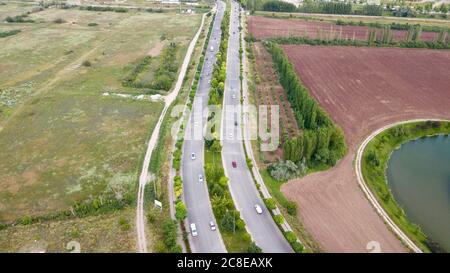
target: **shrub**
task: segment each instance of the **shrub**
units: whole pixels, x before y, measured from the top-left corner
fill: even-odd
[[[33,221],[31,216],[23,216],[23,217],[19,219],[19,223],[22,225],[28,225],[32,224]]]
[[[168,219],[163,223],[162,227],[163,233],[162,231],[163,238],[163,242],[166,248],[171,252],[177,252],[179,251],[179,247],[177,244],[177,222],[174,220]]]
[[[282,215],[280,214],[274,216],[274,220],[278,225],[282,225],[284,222],[285,221]]]
[[[1,38],[14,35],[20,33],[21,31],[20,29],[16,29],[14,30],[6,31],[2,32],[4,31],[0,31],[0,38]]]
[[[281,160],[278,162],[274,163],[270,165],[268,169],[271,176],[278,181],[286,181],[293,178],[297,177],[300,175],[300,171],[296,164],[293,162],[289,160],[283,161],[285,160]]]
[[[156,220],[156,216],[151,210],[147,215],[147,221],[150,223],[154,223]]]
[[[370,151],[368,154],[367,158],[371,165],[375,166],[379,166],[380,165],[380,161],[378,157],[374,151]]]
[[[284,12],[294,12],[296,9],[295,5],[291,3],[280,1],[268,1],[263,4],[263,10],[265,11]]]
[[[246,225],[245,226],[245,222],[241,219],[237,219],[236,222],[236,229],[239,230],[244,230]]]
[[[227,211],[223,216],[220,223],[221,225],[221,229],[228,232],[233,232],[238,228],[237,224],[238,220],[240,220],[237,216],[235,211],[231,210],[233,211]]]
[[[174,179],[174,183],[173,188],[174,186],[174,192],[175,196],[177,199],[181,196],[183,192],[183,188],[182,179],[180,176],[175,176]]]
[[[123,218],[120,218],[118,222],[120,226],[122,231],[126,231],[130,229],[130,225],[127,219]]]
[[[175,209],[176,210],[175,215],[176,219],[181,222],[182,221],[187,217],[187,211],[186,207],[182,201],[178,201],[176,204]]]
[[[297,213],[297,204],[293,202],[289,202],[286,208],[289,215],[295,216]]]
[[[92,63],[88,60],[84,60],[86,61],[83,61],[82,65],[86,67],[88,67],[92,66]]]
[[[287,231],[286,233],[285,231],[285,236],[287,240],[291,245],[295,242],[297,242],[297,238],[295,234],[291,231]]]
[[[296,241],[297,242],[293,242],[291,245],[293,249],[296,253],[303,253],[304,251],[304,246],[300,243]]]
[[[91,23],[89,23],[88,26],[91,27],[98,26],[98,24],[93,22]]]
[[[247,253],[262,253],[262,249],[256,245],[257,244],[253,242],[248,246],[247,251]]]
[[[21,16],[9,17],[11,16],[6,17],[5,21],[9,23],[34,23],[34,20],[28,19],[26,19],[24,18],[28,16],[26,15],[19,15]]]
[[[252,240],[250,234],[246,232],[247,233],[245,233],[242,235],[244,242],[248,243],[252,243]]]
[[[264,202],[267,207],[269,210],[273,210],[276,209],[276,203],[273,198],[267,198],[263,200],[265,201]]]
[[[67,22],[65,20],[61,18],[58,18],[53,21],[53,22],[57,24],[61,24]]]

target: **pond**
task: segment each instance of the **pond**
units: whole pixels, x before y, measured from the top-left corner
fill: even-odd
[[[394,151],[388,163],[387,176],[388,184],[397,202],[404,210],[407,216],[410,221],[419,225],[424,233],[448,252],[450,251],[450,136],[437,136],[424,138],[412,141],[402,145],[398,150]]]

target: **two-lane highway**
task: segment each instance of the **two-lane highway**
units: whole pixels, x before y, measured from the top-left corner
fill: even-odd
[[[184,200],[188,212],[187,221],[189,225],[194,223],[199,234],[195,237],[190,234],[189,239],[191,250],[195,253],[203,253],[226,252],[212,209],[210,201],[204,173],[204,152],[203,129],[206,119],[203,114],[208,104],[208,97],[213,70],[219,48],[221,36],[221,23],[223,18],[225,6],[223,2],[219,1],[217,5],[217,11],[207,49],[205,56],[205,61],[202,69],[197,91],[193,102],[192,111],[188,122],[186,128],[183,147],[183,152],[181,168],[184,190]],[[211,230],[210,225],[211,220],[215,225],[217,230]],[[195,159],[191,158],[193,152],[195,155]],[[199,179],[199,175],[202,175],[203,179]]]
[[[239,47],[240,43],[239,30],[239,6],[237,2],[231,1],[230,35],[227,54],[227,76],[225,84],[224,101],[224,112],[222,124],[222,156],[225,172],[230,181],[229,185],[235,204],[247,226],[249,232],[256,243],[265,253],[280,253],[293,252],[289,244],[285,239],[263,202],[256,187],[250,172],[247,166],[243,145],[242,138],[240,100],[241,96],[240,83],[240,70]],[[257,204],[262,207],[264,213],[258,214],[254,207]],[[236,167],[231,163],[236,161]]]

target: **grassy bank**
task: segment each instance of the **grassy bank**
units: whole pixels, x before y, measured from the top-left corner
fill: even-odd
[[[386,172],[389,159],[392,152],[400,147],[400,145],[415,139],[441,134],[450,134],[450,122],[437,122],[428,121],[424,122],[417,122],[400,125],[393,127],[382,132],[369,142],[363,154],[361,166],[363,178],[385,211],[396,224],[409,238],[425,252],[432,252],[438,250],[435,243],[431,242],[423,232],[420,227],[408,220],[404,211],[395,200],[387,184]]]

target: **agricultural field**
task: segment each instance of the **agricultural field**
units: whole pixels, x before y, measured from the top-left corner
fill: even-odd
[[[260,39],[291,36],[302,37],[307,37],[311,39],[315,39],[318,38],[327,40],[336,38],[340,39],[367,40],[369,36],[370,27],[366,26],[338,25],[333,22],[326,22],[296,19],[286,19],[270,18],[259,16],[250,16],[248,22],[248,27],[250,32],[255,38]],[[435,41],[438,37],[438,32],[428,32],[422,31],[419,38],[423,41]],[[408,32],[405,30],[392,30],[393,41],[400,41],[405,40]],[[377,35],[381,35],[382,29],[376,29]]]
[[[300,216],[307,229],[326,252],[367,252],[366,244],[371,241],[379,241],[382,252],[402,252],[407,250],[386,226],[371,206],[358,186],[353,161],[357,147],[368,134],[385,125],[400,121],[418,118],[450,118],[450,96],[448,71],[450,71],[450,52],[446,50],[413,49],[393,48],[304,46],[298,45],[283,45],[282,47],[295,67],[297,73],[311,94],[327,112],[335,123],[343,129],[349,150],[346,156],[333,168],[326,171],[311,174],[301,179],[291,181],[282,186],[283,193],[298,204]]]
[[[151,100],[147,88],[123,85],[124,77],[131,74],[143,58],[152,58],[151,65],[145,66],[139,75],[153,78],[149,71],[157,71],[163,61],[164,49],[172,44],[176,45],[177,49],[171,65],[175,66],[175,75],[190,42],[201,22],[201,14],[152,13],[143,11],[113,12],[101,12],[72,9],[48,8],[28,16],[34,23],[0,23],[0,30],[21,29],[20,33],[0,39],[0,144],[0,222],[8,224],[24,216],[42,216],[69,209],[74,203],[112,194],[118,199],[129,193],[134,195],[138,173],[148,137],[159,116],[164,103]],[[13,227],[18,233],[33,233],[47,223],[38,223],[23,228]],[[1,231],[0,246],[9,249],[8,242],[3,242],[4,236],[11,232],[9,227]],[[116,251],[130,251],[129,245],[117,245],[109,249]],[[91,216],[111,218],[104,220],[116,224],[119,216],[113,213],[108,216]],[[91,245],[89,251],[101,251],[105,248]],[[0,5],[1,16],[11,16],[5,12]],[[66,225],[62,222],[51,222],[62,227]],[[80,226],[89,219],[79,219]],[[55,251],[62,250],[59,246],[51,249]]]
[[[394,23],[409,24],[413,25],[418,24],[429,27],[433,26],[444,27],[448,27],[450,20],[448,19],[436,19],[413,17],[403,17],[381,16],[364,16],[336,14],[319,14],[297,13],[276,13],[264,11],[256,11],[255,15],[268,17],[272,17],[290,19],[304,19],[316,21],[329,22],[334,23],[339,20],[347,21],[357,23],[361,22],[366,23],[390,24]]]
[[[277,74],[273,67],[271,55],[270,55],[260,41],[252,44],[253,48],[252,48],[255,58],[255,67],[257,78],[256,83],[255,98],[256,106],[268,106],[275,105],[279,106],[280,123],[281,125],[279,134],[282,140],[286,138],[291,138],[299,134],[299,129],[295,119],[295,117],[289,102],[287,96],[282,87],[279,83]],[[280,146],[274,151],[261,152],[264,156],[263,162],[275,162],[284,157],[283,156],[282,146]],[[270,107],[267,110],[267,120],[270,121]],[[268,125],[268,131],[270,131],[271,122]]]

